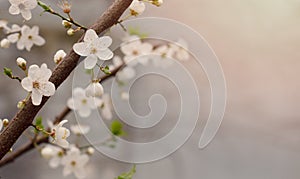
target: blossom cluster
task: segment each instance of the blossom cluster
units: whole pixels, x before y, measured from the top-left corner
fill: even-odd
[[[93,148],[89,148],[84,152],[74,145],[70,146],[70,148],[66,149],[64,149],[60,147],[48,144],[41,150],[41,154],[45,159],[49,160],[49,166],[52,168],[58,168],[59,166],[63,166],[63,175],[66,176],[70,175],[72,172],[78,178],[82,178],[86,177],[85,167],[87,164],[89,160],[89,155],[93,154],[94,150]]]
[[[20,25],[14,24],[10,27],[8,26],[8,22],[4,20],[0,20],[0,29],[3,29],[4,33],[7,34],[7,37],[1,40],[0,44],[1,48],[9,48],[11,43],[16,43],[17,45],[18,50],[22,50],[27,49],[25,50],[30,51],[33,46],[34,45],[41,46],[45,44],[45,39],[39,35],[39,27],[37,26],[33,26],[32,28],[26,25],[21,26],[23,27],[18,26]]]

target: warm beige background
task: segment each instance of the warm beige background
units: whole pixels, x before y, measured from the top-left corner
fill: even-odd
[[[149,7],[144,16],[157,16],[171,18],[182,22],[192,27],[206,38],[220,59],[226,77],[228,90],[228,103],[224,122],[214,141],[209,147],[202,151],[196,148],[200,131],[196,132],[186,145],[170,157],[159,162],[138,166],[137,179],[162,178],[167,179],[171,178],[240,179],[264,179],[268,178],[277,179],[287,178],[292,179],[298,179],[300,175],[299,169],[300,165],[300,114],[299,110],[300,96],[298,91],[300,83],[298,79],[300,72],[300,0],[191,0],[187,1],[179,0],[165,0],[164,6],[160,8]],[[18,178],[19,174],[24,178],[33,178],[44,179],[56,177],[60,179],[61,171],[48,169],[46,162],[31,157],[38,154],[31,153],[15,164],[0,170],[0,175],[4,178]],[[92,178],[112,178],[115,174],[128,169],[131,165],[121,164],[106,158],[98,154],[90,171]],[[11,116],[15,110],[13,102],[18,100],[25,94],[20,91],[10,92],[18,86],[16,85],[5,86],[11,81],[1,79],[0,110],[1,117],[7,115],[6,111],[11,111]],[[102,2],[73,0],[75,9],[79,10],[82,6],[82,13],[75,14],[80,20],[84,20],[88,24],[95,20],[90,18],[98,14]],[[17,54],[9,55],[7,51],[0,50],[2,65],[10,66]],[[0,17],[7,16],[8,3],[1,0]],[[43,15],[44,23],[57,22],[56,18]],[[45,55],[51,55],[56,47],[50,43],[50,50],[42,49]],[[39,23],[42,19],[36,16],[31,23]],[[87,14],[84,10],[89,8],[92,14]],[[39,171],[35,171],[35,165],[39,165]],[[108,0],[102,4],[107,4],[112,0]],[[28,164],[33,166],[28,170]],[[36,10],[36,15],[41,11]],[[62,39],[62,44],[67,43]],[[58,32],[63,33],[62,28]],[[67,50],[68,45],[64,45]]]

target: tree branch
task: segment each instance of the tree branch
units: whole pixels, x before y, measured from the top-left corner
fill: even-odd
[[[32,123],[34,119],[37,114],[47,101],[50,98],[44,97],[41,104],[38,106],[34,106],[31,101],[31,99],[27,100],[25,107],[18,112],[15,117],[11,120],[9,124],[0,135],[0,160],[8,153],[10,149],[22,134]],[[91,29],[93,29],[99,34],[103,32],[118,22],[119,19],[124,12],[129,6],[133,0],[116,0],[101,16],[94,25],[91,26]],[[79,60],[80,56],[76,54],[72,49],[67,56],[63,60],[54,70],[52,75],[49,81],[55,84],[57,89],[67,78],[77,65]],[[84,36],[84,35],[77,41],[81,42]],[[25,151],[28,149],[26,148],[23,150]]]
[[[36,145],[39,145],[45,143],[49,143],[48,138],[48,136],[41,136],[43,137],[36,138],[33,140],[25,144],[19,148],[15,151],[14,151],[0,161],[0,168],[5,165],[12,162],[24,154],[35,148]],[[55,124],[57,124],[63,120],[71,111],[71,109],[66,106],[62,112],[57,116],[53,122]],[[115,76],[118,71],[125,65],[123,64],[111,71],[111,74],[102,76],[100,79],[101,79],[101,82],[103,82],[111,77]],[[49,128],[48,130],[50,130]]]

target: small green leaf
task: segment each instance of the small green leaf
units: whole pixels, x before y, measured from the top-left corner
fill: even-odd
[[[9,68],[4,68],[4,74],[8,76],[9,78],[13,78],[12,70]]]
[[[42,130],[44,130],[44,125],[43,127],[42,120],[43,120],[42,117],[40,117],[36,118],[36,120],[35,125],[37,129],[35,129],[36,134],[37,133],[41,131]]]
[[[124,173],[117,177],[116,179],[132,179],[133,175],[136,173],[136,165],[134,165],[132,169],[127,173]]]
[[[51,7],[46,4],[40,1],[37,1],[39,6],[41,7],[46,11],[52,11],[52,9],[50,8]]]
[[[111,74],[110,70],[108,66],[104,66],[106,67],[100,67],[101,71],[107,75],[110,75]]]
[[[121,129],[123,129],[123,125],[117,120],[114,120],[111,124],[111,133],[112,131],[113,135],[118,136],[122,136],[124,133],[125,132]]]

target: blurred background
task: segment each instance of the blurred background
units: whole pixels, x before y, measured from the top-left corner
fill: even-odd
[[[264,179],[268,178],[277,179],[287,178],[292,179],[298,179],[300,175],[299,169],[300,165],[300,112],[298,108],[300,101],[298,76],[300,75],[300,55],[299,51],[300,43],[300,0],[294,0],[199,0],[183,1],[179,0],[165,0],[164,5],[159,8],[148,5],[144,17],[155,16],[173,19],[188,25],[204,36],[219,58],[224,71],[227,85],[227,105],[224,120],[217,135],[209,146],[201,151],[197,148],[199,137],[206,121],[199,122],[192,136],[184,146],[170,156],[162,160],[137,166],[136,179],[165,178],[171,178],[240,179]],[[29,64],[47,62],[52,69],[55,65],[52,61],[52,57],[56,51],[61,48],[68,51],[79,36],[67,37],[59,18],[46,14],[39,16],[41,9],[35,8],[33,19],[27,23],[32,25],[36,24],[41,27],[41,33],[47,41],[47,45],[41,48],[34,47],[30,53],[25,51],[17,51],[14,46],[7,50],[0,49],[1,60],[0,69],[4,67],[11,67],[17,72],[15,60],[18,56],[22,56],[29,60]],[[4,179],[26,178],[37,179],[63,178],[61,168],[54,170],[50,168],[45,160],[40,158],[38,152],[32,151],[9,165],[0,169],[0,176]],[[12,81],[3,76],[0,80],[0,118],[12,118],[17,110],[16,102],[22,99],[27,95],[17,82]],[[130,169],[132,165],[118,162],[96,153],[87,168],[89,179],[99,178],[110,179]],[[113,0],[91,1],[73,0],[73,15],[78,21],[88,25],[93,23],[97,18]],[[72,82],[70,77],[39,115],[51,119],[53,114],[60,113],[70,95]],[[6,19],[11,23],[23,24],[20,16],[15,17],[8,14],[9,2],[1,0],[0,5],[0,19]],[[208,84],[204,82],[202,87],[206,89]],[[22,139],[17,142],[16,147],[22,143]],[[67,119],[75,118],[72,113]],[[207,111],[203,110],[203,116],[207,115]],[[205,89],[200,95],[206,95]],[[56,2],[50,1],[55,6]]]

